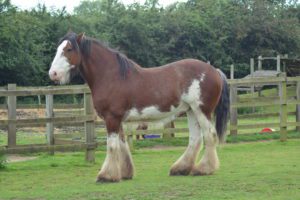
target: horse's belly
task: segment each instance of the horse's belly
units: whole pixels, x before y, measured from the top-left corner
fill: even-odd
[[[149,120],[166,121],[170,121],[174,119],[177,115],[188,110],[189,106],[187,104],[183,103],[180,103],[178,107],[174,107],[173,105],[170,107],[170,111],[166,112],[164,112],[160,111],[159,106],[155,105],[143,108],[143,109],[138,110],[137,108],[133,108],[128,111],[126,117],[125,116],[125,121],[144,121]]]

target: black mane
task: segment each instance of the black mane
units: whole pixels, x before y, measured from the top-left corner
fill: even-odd
[[[132,69],[134,69],[134,62],[126,57],[125,55],[118,51],[114,49],[112,49],[108,47],[100,41],[92,38],[87,37],[83,37],[79,45],[78,46],[77,39],[77,34],[72,32],[70,33],[69,33],[61,39],[60,38],[59,44],[66,40],[70,41],[72,46],[74,50],[78,51],[79,50],[84,58],[88,58],[90,54],[91,46],[92,43],[95,43],[108,50],[115,55],[118,62],[119,63],[120,75],[123,79],[126,79],[128,72]]]

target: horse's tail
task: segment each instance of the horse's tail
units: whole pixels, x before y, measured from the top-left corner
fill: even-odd
[[[229,87],[227,81],[226,75],[220,70],[218,68],[217,72],[218,71],[222,79],[223,84],[221,95],[217,106],[215,110],[216,124],[215,123],[217,133],[219,140],[220,143],[224,142],[226,133],[227,123],[229,119],[230,100],[229,99]]]

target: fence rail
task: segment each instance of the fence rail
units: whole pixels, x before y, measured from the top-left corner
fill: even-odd
[[[104,122],[96,119],[91,98],[91,93],[89,89],[86,85],[67,86],[59,87],[18,87],[14,84],[10,84],[5,88],[0,88],[0,97],[6,97],[6,105],[1,105],[0,109],[7,109],[7,114],[8,118],[4,120],[0,120],[0,128],[7,128],[8,136],[7,146],[0,147],[0,152],[11,153],[20,153],[46,151],[52,153],[56,151],[86,150],[86,160],[94,163],[94,153],[95,149],[99,143],[96,140],[99,134],[103,136],[105,130],[95,133],[95,126],[99,126],[104,127]],[[300,77],[287,77],[282,73],[279,77],[269,78],[234,79],[228,80],[230,87],[230,124],[229,131],[232,136],[238,134],[240,130],[269,127],[280,128],[281,138],[282,141],[286,140],[288,127],[293,126],[300,132]],[[45,104],[38,105],[39,110],[42,106],[45,110],[45,117],[30,119],[17,119],[17,108],[34,108],[33,104],[28,107],[22,104],[17,105],[17,97],[22,96],[33,96],[36,95],[45,95]],[[17,128],[26,127],[40,127],[42,126],[46,127],[47,144],[33,145],[18,145],[16,142],[17,137],[16,132]],[[252,96],[241,98],[238,94],[237,87],[244,86],[249,86],[254,87],[258,85],[274,85],[275,82],[279,87],[277,96],[261,97]],[[133,136],[152,133],[161,134],[165,137],[169,137],[175,133],[187,133],[189,128],[175,128],[168,125],[161,128],[157,128],[146,130],[134,130],[126,131],[127,135],[127,139],[132,147]],[[86,141],[72,141],[67,139],[73,134],[54,134],[54,127],[62,125],[84,126],[84,133],[76,133],[80,138],[84,138]],[[54,104],[53,100],[55,95],[65,95],[67,94],[83,94],[84,103],[74,105]],[[243,108],[253,108],[271,106],[278,106],[278,112],[262,113],[254,113],[243,115],[238,114],[238,109]],[[255,124],[239,124],[239,119],[265,118],[266,117],[277,117],[279,122],[272,122],[268,123],[263,121]],[[60,108],[68,109],[73,108],[77,109],[77,114],[69,113],[68,116],[58,116],[54,114],[54,109]],[[287,85],[295,85],[295,95],[287,95]],[[174,121],[177,122],[187,121],[187,117],[179,117]],[[288,121],[288,115],[296,116],[296,120],[292,122]],[[296,111],[288,112],[287,107],[293,105]],[[131,121],[126,124],[135,123],[139,123],[136,121]],[[155,123],[151,120],[146,120],[147,123]]]

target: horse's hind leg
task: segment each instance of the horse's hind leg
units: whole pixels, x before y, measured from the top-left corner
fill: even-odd
[[[188,119],[189,133],[189,143],[187,148],[183,155],[175,162],[171,168],[170,173],[170,175],[189,175],[194,166],[201,144],[202,140],[202,136],[200,130],[199,124],[196,117],[194,113],[191,110],[187,112]]]
[[[218,140],[215,128],[212,124],[210,120],[210,114],[206,115],[203,113],[199,107],[193,109],[196,115],[198,120],[204,137],[205,151],[203,156],[199,164],[194,167],[192,171],[192,175],[209,175],[214,173],[219,167],[219,160],[217,154],[216,148],[218,141]]]

